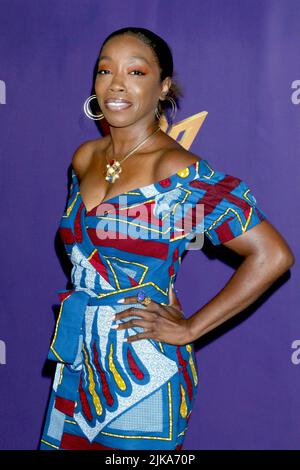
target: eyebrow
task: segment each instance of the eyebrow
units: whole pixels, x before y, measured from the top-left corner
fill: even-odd
[[[148,60],[144,57],[140,56],[130,56],[129,59],[137,59],[142,60],[148,64],[150,67],[151,65]],[[106,59],[107,60],[111,60],[113,59],[109,56],[102,56],[101,58],[100,56],[98,63],[102,60]]]

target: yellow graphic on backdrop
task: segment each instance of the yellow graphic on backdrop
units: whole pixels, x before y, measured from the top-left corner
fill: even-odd
[[[160,120],[160,125],[161,129],[165,132],[171,137],[178,142],[187,150],[189,149],[197,135],[208,113],[207,111],[202,111],[183,120],[171,126],[169,131],[167,132],[168,128],[168,124],[167,120],[163,114]],[[178,135],[179,137],[181,133],[182,135],[178,141]]]

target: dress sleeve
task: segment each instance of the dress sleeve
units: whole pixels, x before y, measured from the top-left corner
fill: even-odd
[[[256,199],[252,193],[246,182],[237,177],[214,170],[210,167],[211,172],[211,176],[206,179],[202,177],[190,183],[193,192],[192,199],[193,203],[199,204],[203,204],[202,220],[195,222],[192,232],[196,234],[202,232],[211,241],[213,245],[218,245],[227,242],[236,237],[246,232],[267,218],[265,213],[259,207]]]

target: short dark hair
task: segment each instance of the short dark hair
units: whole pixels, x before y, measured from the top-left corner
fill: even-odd
[[[173,58],[171,49],[165,40],[155,33],[148,29],[136,27],[124,27],[113,32],[107,36],[102,44],[99,55],[99,57],[105,44],[113,37],[121,35],[131,35],[138,38],[151,48],[159,66],[160,70],[160,78],[161,82],[167,77],[172,77],[172,83],[166,96],[166,98],[170,97],[174,99],[178,108],[179,108],[179,97],[183,95],[181,87],[177,81],[175,82],[173,78],[174,73],[173,66]],[[167,100],[159,100],[158,107],[159,114],[167,112],[172,106],[170,100],[166,99]]]

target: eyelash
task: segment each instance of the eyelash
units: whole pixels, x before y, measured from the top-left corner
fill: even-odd
[[[146,74],[138,70],[133,70],[130,72],[137,72],[141,75],[137,75],[140,76],[144,75]],[[100,72],[107,71],[106,69],[102,69],[98,71],[97,74],[102,75]],[[107,75],[105,74],[103,74],[103,75]]]

